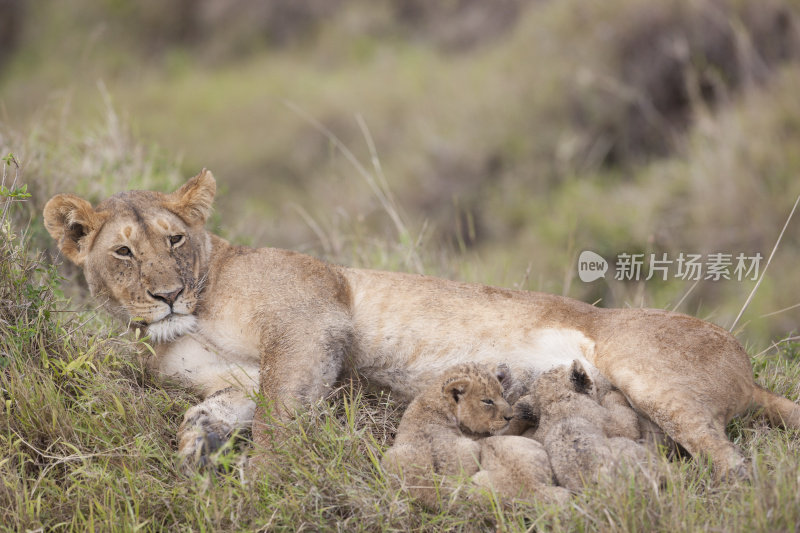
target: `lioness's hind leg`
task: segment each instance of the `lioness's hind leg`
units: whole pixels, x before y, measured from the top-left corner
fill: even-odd
[[[712,462],[717,479],[725,480],[740,479],[745,480],[749,478],[749,472],[744,458],[728,438],[725,432],[725,422],[703,411],[701,405],[693,405],[690,401],[678,402],[673,403],[668,410],[657,410],[654,414],[654,421],[666,431],[668,435],[681,445],[694,457],[708,457]]]
[[[694,456],[707,456],[712,460],[718,477],[746,477],[745,461],[725,435],[725,426],[730,418],[743,412],[753,400],[753,375],[749,356],[733,336],[721,328],[689,316],[652,310],[618,310],[612,313],[608,326],[613,330],[625,330],[629,334],[613,336],[599,348],[595,359],[598,369],[628,398],[635,409],[645,415]]]

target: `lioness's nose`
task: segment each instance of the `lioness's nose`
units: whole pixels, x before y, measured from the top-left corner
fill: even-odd
[[[163,301],[169,305],[172,306],[177,298],[183,291],[184,287],[181,287],[173,291],[169,292],[149,293],[154,298]]]

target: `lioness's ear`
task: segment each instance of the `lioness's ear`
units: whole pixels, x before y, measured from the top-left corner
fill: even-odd
[[[452,396],[455,402],[458,403],[461,395],[465,394],[469,389],[473,381],[467,376],[461,376],[463,377],[454,378],[446,382],[443,387],[443,393],[447,396]]]
[[[82,266],[88,253],[87,237],[100,228],[106,217],[97,213],[88,201],[71,194],[60,194],[55,196],[45,204],[43,213],[45,226],[52,237],[56,240],[63,255],[78,266]]]
[[[594,385],[592,380],[582,365],[579,360],[574,360],[569,374],[571,382],[576,392],[584,394],[590,394]]]
[[[183,219],[190,225],[205,223],[212,210],[212,204],[216,191],[216,182],[211,172],[204,168],[199,174],[189,180],[176,191],[169,195],[164,205]]]

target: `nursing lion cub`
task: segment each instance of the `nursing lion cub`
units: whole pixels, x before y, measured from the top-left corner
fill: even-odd
[[[433,508],[454,489],[446,477],[440,483],[434,482],[434,475],[468,475],[480,486],[494,489],[505,499],[540,499],[546,501],[564,501],[568,496],[567,490],[553,486],[553,476],[546,453],[540,444],[530,439],[512,436],[494,436],[507,428],[514,412],[504,398],[501,382],[505,377],[505,372],[500,366],[495,374],[481,364],[468,363],[451,367],[436,381],[421,392],[407,408],[400,423],[393,447],[386,452],[382,464],[387,473],[397,476],[405,490],[426,507]]]
[[[640,414],[652,420],[691,454],[708,454],[720,474],[746,475],[744,459],[724,434],[727,421],[753,404],[761,406],[774,422],[800,428],[800,407],[755,385],[749,358],[735,338],[723,329],[690,316],[655,309],[603,309],[561,296],[468,284],[424,276],[349,268],[326,263],[312,257],[281,249],[236,247],[203,229],[217,188],[211,173],[204,170],[174,192],[129,191],[116,194],[95,207],[77,196],[61,193],[50,200],[44,208],[44,223],[65,257],[82,267],[91,292],[110,312],[145,329],[156,346],[155,368],[197,388],[206,399],[186,412],[179,436],[179,454],[190,462],[201,459],[233,429],[252,425],[255,408],[251,393],[260,391],[281,417],[326,395],[346,368],[355,368],[373,382],[391,388],[397,397],[411,399],[445,368],[465,361],[495,365],[506,360],[512,371],[535,374],[579,359],[591,373],[599,373],[620,390]],[[267,439],[264,432],[254,431],[254,440]]]
[[[652,452],[636,442],[639,432],[636,418],[616,406],[610,409],[601,405],[597,400],[594,383],[578,360],[570,366],[557,367],[542,374],[533,383],[530,394],[519,399],[514,405],[515,417],[530,421],[538,427],[532,437],[544,445],[558,484],[576,492],[586,485],[591,485],[604,479],[613,481],[616,477],[633,475],[642,482],[651,481],[656,487],[662,483],[657,458]]]

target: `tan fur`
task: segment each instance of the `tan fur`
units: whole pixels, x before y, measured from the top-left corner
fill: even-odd
[[[514,500],[537,501],[546,503],[565,504],[569,498],[569,492],[564,488],[555,486],[554,475],[546,449],[535,440],[519,436],[492,436],[481,440],[480,470],[472,476],[472,480],[476,485],[495,491],[505,504]]]
[[[496,433],[505,429],[513,415],[511,407],[504,399],[500,382],[488,369],[474,363],[459,365],[447,370],[440,378],[417,396],[408,406],[399,425],[394,444],[385,454],[382,464],[386,471],[399,477],[404,488],[426,507],[435,508],[442,499],[448,497],[451,489],[445,479],[440,487],[434,483],[434,474],[446,476],[462,475],[469,476],[480,470],[480,444],[473,437]]]
[[[588,418],[599,427],[607,438],[620,437],[637,441],[641,436],[638,417],[621,394],[613,390],[599,391],[594,382],[579,361],[573,361],[572,365],[559,367],[543,373],[535,379],[529,394],[521,398],[514,404],[516,420],[525,423],[534,430],[525,435],[544,443],[544,436],[550,429],[549,425],[571,416],[579,416]]]
[[[215,192],[215,181],[205,170],[172,194],[142,191],[119,192],[96,207],[72,195],[57,195],[44,207],[45,224],[66,257],[83,267],[91,292],[122,320],[138,320],[158,343],[154,366],[194,384],[206,395],[233,386],[224,411],[204,402],[185,421],[202,411],[229,427],[250,426],[254,403],[247,395],[257,389],[283,413],[324,396],[343,370],[354,367],[373,382],[392,388],[398,397],[410,399],[436,374],[457,363],[475,361],[494,365],[505,360],[514,372],[539,373],[579,358],[591,373],[599,372],[616,387],[639,413],[657,424],[691,453],[708,453],[720,473],[744,473],[742,457],[725,436],[725,423],[755,402],[764,407],[769,417],[790,427],[800,427],[800,407],[755,386],[748,356],[731,334],[700,319],[660,310],[636,309],[602,309],[560,296],[493,288],[407,274],[343,268],[304,255],[277,249],[253,249],[234,246],[202,229]],[[183,234],[186,240],[174,250],[167,238]],[[188,457],[196,455],[197,438],[180,453]],[[114,253],[124,245],[134,250],[130,259]],[[182,291],[171,307],[164,300],[181,287]],[[193,425],[199,435],[208,425]]]
[[[439,503],[450,496],[455,487],[445,477],[439,484],[434,481],[434,475],[452,476],[456,475],[471,476],[479,485],[497,490],[502,496],[512,498],[531,498],[537,491],[549,498],[553,495],[544,488],[552,483],[552,475],[546,453],[537,443],[521,437],[500,437],[478,438],[499,433],[506,429],[513,413],[511,406],[504,400],[501,382],[489,368],[473,363],[466,363],[447,369],[441,377],[417,396],[408,407],[400,423],[393,447],[387,451],[382,461],[384,469],[395,477],[407,491],[426,507],[437,508]],[[556,487],[548,488],[557,494]]]
[[[530,395],[521,398],[514,406],[516,416],[537,422],[538,427],[533,437],[543,444],[559,485],[574,491],[580,490],[585,484],[596,483],[604,478],[611,480],[621,475],[634,474],[642,480],[658,481],[659,475],[655,458],[642,446],[632,440],[631,435],[638,435],[638,420],[616,406],[611,411],[596,401],[596,392],[591,379],[579,362],[575,361],[572,365],[556,368],[544,373],[535,380]]]

